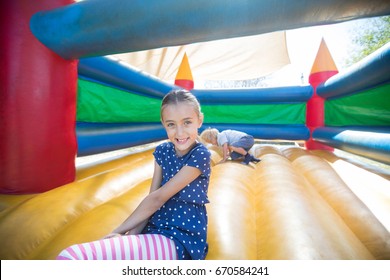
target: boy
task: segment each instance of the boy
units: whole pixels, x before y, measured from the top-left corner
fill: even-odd
[[[223,159],[218,163],[222,163],[226,161],[230,152],[230,157],[234,160],[239,158],[244,157],[242,164],[248,165],[250,161],[256,163],[260,162],[260,159],[254,157],[247,152],[251,149],[254,144],[254,137],[243,132],[235,130],[225,130],[221,132],[214,128],[208,128],[202,132],[200,136],[205,142],[218,146],[222,147],[223,151]]]

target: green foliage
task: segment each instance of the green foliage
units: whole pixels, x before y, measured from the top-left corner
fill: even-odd
[[[359,61],[370,54],[389,42],[390,42],[390,16],[384,16],[370,19],[366,21],[366,24],[358,26],[353,32],[352,37],[352,41],[355,47],[354,51],[351,52],[351,56],[347,59],[346,64],[351,65]]]

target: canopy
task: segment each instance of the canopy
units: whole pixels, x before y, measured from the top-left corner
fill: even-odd
[[[178,46],[128,53],[118,54],[113,56],[137,68],[166,81],[172,82],[174,80],[185,52],[187,54],[194,81],[217,80],[243,80],[261,77],[272,73],[290,63],[286,42],[285,31],[230,39],[217,40],[208,42]]]

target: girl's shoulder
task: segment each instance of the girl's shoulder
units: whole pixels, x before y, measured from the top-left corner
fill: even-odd
[[[190,153],[200,153],[202,154],[211,155],[211,153],[207,147],[203,144],[199,142],[200,143],[197,143]]]
[[[199,142],[197,142],[193,148],[192,150],[208,150],[208,149],[203,143]]]
[[[153,153],[155,157],[161,158],[162,157],[168,155],[172,155],[170,154],[174,153],[174,148],[172,143],[170,142],[164,142],[156,146],[156,147]]]
[[[166,142],[164,142],[160,144],[157,146],[156,146],[155,150],[157,151],[168,150],[173,148],[173,143],[172,143],[168,141]]]

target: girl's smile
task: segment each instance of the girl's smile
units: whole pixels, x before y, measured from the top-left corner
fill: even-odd
[[[192,105],[184,103],[179,103],[166,106],[162,113],[162,122],[166,130],[168,138],[175,146],[176,152],[178,156],[182,156],[189,152],[196,142],[198,135],[198,129],[202,124],[202,116],[199,116]]]

